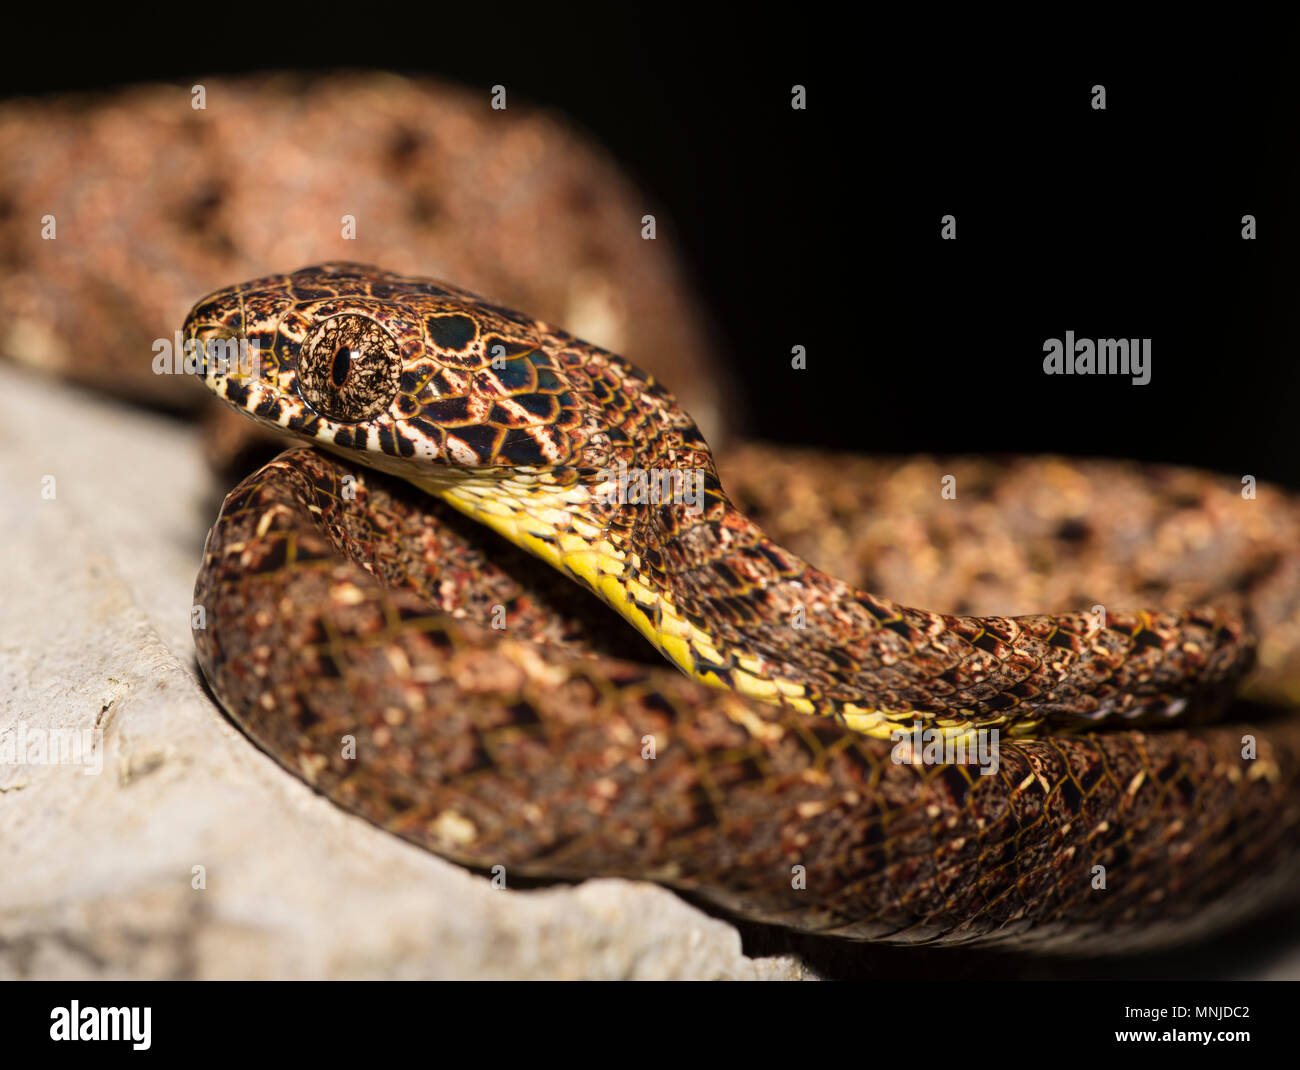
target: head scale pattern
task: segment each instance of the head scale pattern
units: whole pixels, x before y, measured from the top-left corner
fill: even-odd
[[[242,284],[203,298],[187,317],[184,335],[202,348],[216,338],[246,338],[258,356],[254,372],[242,375],[209,363],[203,373],[208,386],[240,409],[279,428],[388,468],[384,461],[468,467],[601,469],[623,461],[630,465],[671,457],[671,465],[711,464],[696,426],[652,378],[628,363],[565,332],[445,284],[350,263],[333,263]]]

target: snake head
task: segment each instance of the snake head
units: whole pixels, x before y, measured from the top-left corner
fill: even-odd
[[[469,468],[599,468],[634,459],[635,431],[642,425],[662,427],[684,447],[706,449],[694,425],[648,375],[571,335],[452,286],[350,263],[332,263],[234,286],[202,298],[187,317],[183,337],[202,355],[199,372],[207,388],[256,421],[386,470],[407,474],[413,466]]]

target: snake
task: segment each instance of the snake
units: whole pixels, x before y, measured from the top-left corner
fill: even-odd
[[[1294,885],[1300,824],[1300,720],[1236,698],[1265,645],[1261,587],[1229,574],[1202,604],[1007,616],[952,615],[907,606],[830,576],[771,538],[729,498],[706,440],[662,383],[623,359],[551,325],[446,283],[354,263],[334,262],[234,285],[200,299],[182,328],[203,384],[246,417],[301,441],[232,489],[208,535],[194,593],[196,658],[216,699],[257,746],[340,807],[434,853],[475,869],[553,881],[617,876],[666,884],[738,917],[807,933],[908,945],[991,944],[1043,951],[1138,950],[1209,933],[1274,903]],[[982,745],[997,751],[993,769],[965,759]],[[1236,523],[1203,508],[1201,526]]]

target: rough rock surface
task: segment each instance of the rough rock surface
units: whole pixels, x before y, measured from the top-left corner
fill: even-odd
[[[525,891],[496,890],[489,880],[438,859],[345,814],[274,764],[228,723],[197,677],[187,613],[202,539],[223,489],[213,485],[193,429],[166,419],[115,407],[69,388],[0,367],[0,537],[4,598],[0,603],[0,744],[43,728],[102,730],[102,772],[71,764],[0,764],[0,978],[794,978],[804,972],[792,957],[746,958],[737,931],[655,886],[611,880]]]

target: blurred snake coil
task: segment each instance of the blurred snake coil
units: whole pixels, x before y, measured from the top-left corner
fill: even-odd
[[[201,378],[217,396],[262,424],[307,440],[246,479],[227,496],[207,542],[194,600],[206,613],[195,635],[200,666],[226,711],[267,753],[349,812],[461,864],[556,880],[611,876],[659,881],[750,919],[815,933],[907,944],[1002,943],[1038,950],[1133,950],[1187,939],[1250,915],[1294,886],[1300,818],[1300,721],[1257,700],[1293,700],[1296,504],[1271,487],[1250,502],[1230,480],[1172,469],[1156,476],[1103,466],[1102,493],[1154,501],[1198,535],[1197,572],[1169,583],[1178,609],[1082,608],[1062,615],[956,616],[910,608],[833,578],[770,539],[729,499],[699,429],[651,375],[559,329],[440,282],[340,262],[240,284],[203,298],[189,314],[183,333],[209,357],[234,339],[256,344],[253,369],[205,359]],[[789,499],[812,481],[853,480],[854,464],[773,454],[757,494]],[[911,756],[896,729],[970,744],[997,731],[997,768]],[[1025,462],[1044,494],[1058,475],[1048,462]],[[1251,705],[1235,698],[1259,654]],[[650,663],[644,639],[681,671]],[[1121,540],[1137,555],[1145,541],[1127,532]]]

